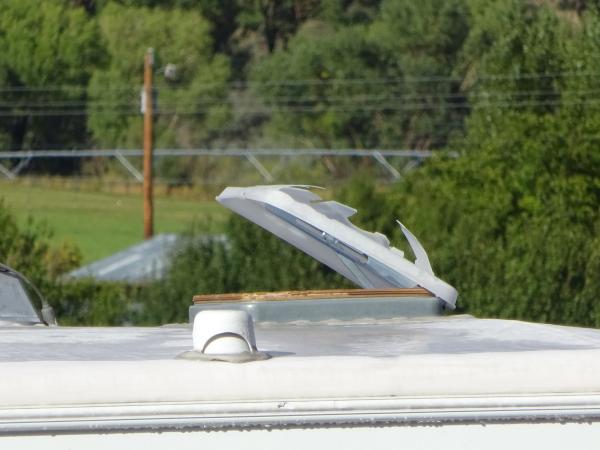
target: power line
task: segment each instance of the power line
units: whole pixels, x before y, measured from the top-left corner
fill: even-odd
[[[370,78],[335,78],[257,81],[250,80],[246,81],[241,80],[224,82],[196,83],[193,87],[231,87],[235,88],[285,86],[305,86],[335,84],[345,85],[362,84],[384,84],[440,82],[462,82],[466,77],[454,76],[413,76],[409,75],[404,77]],[[98,92],[132,90],[139,91],[141,85],[123,85],[119,86],[111,85],[100,86],[72,85],[58,85],[48,86],[14,86],[0,87],[0,92],[42,92],[73,91],[84,91],[88,92],[97,90]],[[596,78],[600,75],[595,72],[566,72],[544,73],[489,74],[474,75],[471,80],[475,81],[519,80],[534,79],[569,78]],[[162,89],[182,89],[178,87],[163,86]]]
[[[517,91],[481,91],[457,93],[413,93],[397,95],[390,95],[390,91],[380,94],[372,93],[356,94],[341,96],[337,95],[329,96],[325,95],[319,96],[310,95],[286,96],[270,96],[263,100],[266,104],[286,104],[305,103],[319,101],[340,102],[390,101],[413,100],[429,101],[436,100],[458,100],[496,97],[501,98],[509,97],[546,96],[560,96],[565,93],[554,90],[521,90]],[[0,101],[0,108],[17,107],[39,108],[50,107],[108,107],[131,106],[138,103],[139,99],[135,101],[112,101],[100,100],[78,101]],[[201,96],[189,102],[195,105],[220,105],[224,103],[235,105],[250,103],[256,103],[257,99],[238,99],[209,96]],[[584,90],[565,91],[571,95],[591,95],[600,94],[600,89]]]
[[[418,111],[431,111],[436,109],[453,111],[489,108],[520,108],[546,106],[595,106],[600,105],[600,99],[566,100],[559,99],[553,100],[491,101],[483,101],[471,103],[439,103],[431,104],[419,103],[409,104],[382,102],[371,105],[363,103],[351,104],[347,103],[311,105],[250,105],[232,109],[232,113],[239,114],[251,114],[298,113],[317,114],[329,112],[355,112]],[[0,111],[0,116],[5,117],[40,116],[84,116],[90,114],[125,116],[140,115],[138,107],[124,107],[117,109],[101,109],[97,110],[83,109],[42,110],[28,109],[8,111]],[[219,107],[209,108],[191,107],[193,108],[169,109],[163,106],[157,110],[156,115],[202,115],[219,109]]]

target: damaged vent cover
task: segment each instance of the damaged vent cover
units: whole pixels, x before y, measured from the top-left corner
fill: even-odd
[[[281,185],[280,186],[228,187],[215,199],[228,208],[265,229],[326,265],[363,288],[371,289],[382,288],[413,288],[418,286],[426,289],[444,302],[447,308],[454,309],[458,292],[450,285],[434,275],[426,252],[418,240],[402,223],[398,222],[416,257],[414,263],[405,258],[403,252],[391,246],[385,234],[366,232],[354,225],[347,219],[356,213],[355,209],[334,201],[324,201],[307,186]]]

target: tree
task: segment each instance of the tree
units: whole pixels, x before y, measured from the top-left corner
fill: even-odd
[[[252,78],[264,87],[257,93],[271,111],[270,120],[265,128],[266,137],[277,141],[292,140],[299,135],[303,141],[298,143],[303,146],[371,148],[377,147],[438,148],[445,144],[451,131],[460,125],[467,111],[459,106],[466,101],[460,91],[459,82],[449,79],[468,29],[468,11],[461,1],[428,0],[421,2],[382,2],[379,14],[372,23],[349,25],[321,20],[304,23],[285,49],[279,49],[269,57],[256,62]],[[330,18],[329,10],[323,10],[323,17]]]
[[[96,2],[95,0],[76,0],[85,3],[87,8],[94,10],[98,9],[101,10],[111,3],[116,3],[128,7],[139,8],[137,7],[158,8],[166,11],[174,9],[179,9],[193,11],[201,15],[211,23],[211,34],[213,39],[214,51],[229,54],[231,50],[229,41],[231,37],[237,29],[237,16],[244,2],[237,0],[101,0]],[[96,7],[98,3],[99,8]]]
[[[460,292],[459,303],[461,310],[481,316],[503,317],[594,326],[600,325],[600,306],[597,301],[600,242],[600,163],[594,142],[585,136],[599,123],[597,109],[593,103],[581,98],[596,81],[584,75],[597,64],[592,56],[598,47],[598,41],[592,38],[599,31],[593,19],[582,29],[564,28],[549,9],[516,9],[500,2],[475,21],[464,50],[475,73],[513,75],[484,78],[485,85],[476,85],[474,92],[523,93],[527,100],[476,101],[467,121],[465,138],[454,140],[453,149],[461,153],[459,158],[439,156],[395,186],[378,207],[399,217],[420,237],[430,254],[436,273],[456,286]],[[552,102],[535,100],[538,92],[548,93]],[[505,21],[504,25],[492,26],[488,22]],[[396,229],[394,239],[400,241],[400,233]],[[483,29],[491,38],[481,38]],[[488,48],[477,50],[476,42]],[[588,33],[590,38],[582,40],[582,33]]]
[[[461,51],[457,71],[461,72],[465,80],[464,84],[469,90],[471,105],[476,108],[488,108],[492,111],[501,111],[503,108],[494,108],[495,104],[503,104],[511,108],[518,104],[519,109],[541,112],[553,110],[559,94],[561,80],[560,73],[565,66],[563,46],[569,41],[568,28],[557,16],[556,11],[517,0],[473,3],[472,8],[473,23],[468,37]]]
[[[250,2],[240,2],[242,6],[239,16],[239,22],[243,29],[258,32],[263,38],[269,53],[273,53],[279,43],[283,49],[287,46],[288,41],[301,24],[309,18],[315,16],[319,9],[319,2],[314,0],[254,0]]]
[[[461,88],[461,79],[454,74],[458,57],[469,31],[470,12],[463,0],[429,0],[414,2],[392,1],[382,1],[380,15],[370,28],[370,39],[377,45],[385,71],[381,76],[396,81],[385,86],[393,107],[384,112],[384,119],[379,122],[380,145],[410,148],[441,148],[446,144],[453,131],[462,129],[462,122],[468,111],[465,98]]]
[[[279,50],[255,66],[253,80],[259,83],[258,96],[264,101],[271,118],[265,130],[268,137],[276,141],[303,147],[371,147],[377,144],[372,122],[374,113],[363,105],[372,101],[371,97],[383,95],[377,85],[368,85],[368,78],[377,78],[377,55],[366,38],[366,29],[361,26],[344,28],[337,30],[328,24],[315,23],[306,26],[292,39],[287,50]],[[354,79],[366,81],[362,83],[354,83]]]
[[[148,47],[155,48],[155,87],[158,93],[157,119],[155,129],[156,146],[161,147],[199,147],[207,145],[213,136],[214,131],[226,123],[230,112],[225,102],[229,69],[227,58],[221,55],[214,55],[209,23],[198,13],[175,8],[168,10],[120,6],[116,4],[110,4],[101,10],[99,19],[110,60],[108,66],[94,72],[89,89],[89,94],[92,101],[88,124],[96,143],[102,146],[140,148],[141,140],[140,92],[143,70],[143,57]],[[173,176],[190,176],[194,165],[182,164],[173,169],[178,173],[165,174]],[[170,80],[161,75],[161,70],[168,64],[174,64],[176,68],[176,79]]]
[[[86,146],[88,138],[85,122],[86,85],[95,67],[103,61],[103,50],[97,24],[82,8],[74,8],[67,6],[66,2],[39,2],[32,0],[1,0],[0,5],[0,46],[3,50],[0,59],[0,82],[2,86],[2,103],[1,110],[4,117],[0,124],[0,143],[3,149],[17,150],[37,148],[62,148]],[[61,170],[68,170],[66,166],[61,166]],[[45,167],[50,166],[46,160]]]

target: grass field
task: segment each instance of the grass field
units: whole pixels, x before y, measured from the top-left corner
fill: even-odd
[[[34,187],[14,183],[0,182],[0,196],[22,224],[30,216],[36,221],[45,221],[54,232],[54,239],[58,242],[69,240],[81,248],[84,264],[106,256],[142,240],[143,231],[142,204],[141,196],[137,194],[117,194],[82,191],[71,191],[64,188]],[[219,229],[228,212],[214,201],[198,201],[187,199],[160,197],[155,199],[155,232],[180,232],[190,226],[193,221],[202,222],[210,222],[215,232]]]

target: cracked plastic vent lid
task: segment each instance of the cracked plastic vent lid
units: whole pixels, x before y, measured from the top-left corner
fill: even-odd
[[[216,198],[221,204],[272,233],[281,239],[296,247],[339,273],[362,288],[372,289],[407,288],[422,287],[443,301],[447,308],[454,309],[458,293],[452,286],[435,276],[426,252],[418,240],[402,223],[398,223],[407,239],[416,258],[414,263],[406,259],[403,252],[391,246],[384,234],[367,232],[353,225],[348,218],[356,213],[355,209],[334,201],[324,201],[312,191],[310,186],[279,185],[275,186],[228,187]]]

